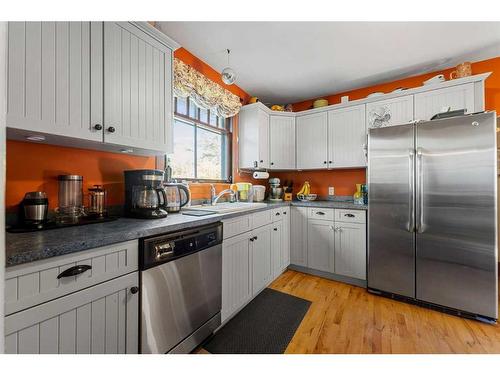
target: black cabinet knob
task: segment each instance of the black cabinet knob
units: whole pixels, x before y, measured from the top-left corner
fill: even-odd
[[[279,229],[275,228],[274,227],[274,231],[277,231]]]
[[[263,160],[260,160],[260,163],[263,163]]]
[[[332,161],[327,162],[330,164],[332,164]]]
[[[327,164],[327,161],[322,162],[325,164]]]
[[[116,129],[114,127],[110,126],[111,127],[108,127],[107,131],[110,133],[114,133]]]
[[[130,290],[131,293],[134,294],[138,293],[139,289],[138,287],[134,286],[135,287],[131,287]]]
[[[252,242],[254,241],[254,238],[252,238],[248,239]]]
[[[270,165],[274,165],[273,161],[272,163],[271,161]]]
[[[93,128],[96,130],[102,130],[102,128],[103,128],[101,124],[95,124]]]

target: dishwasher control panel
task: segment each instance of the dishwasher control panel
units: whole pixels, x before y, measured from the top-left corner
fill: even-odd
[[[140,265],[141,269],[146,269],[162,263],[168,262],[179,258],[216,245],[222,243],[222,223],[218,223],[190,229],[182,231],[168,233],[140,239]]]

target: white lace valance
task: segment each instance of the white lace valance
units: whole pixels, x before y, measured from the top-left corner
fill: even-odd
[[[193,68],[176,58],[174,60],[174,86],[173,84],[174,95],[181,97],[189,97],[195,101],[198,106],[215,112],[220,116],[225,118],[234,116],[238,113],[242,105],[238,96],[225,89],[216,83],[210,80]]]

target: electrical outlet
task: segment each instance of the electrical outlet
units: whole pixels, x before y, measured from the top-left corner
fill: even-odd
[[[328,187],[328,195],[331,196],[335,195],[334,188],[335,187]]]

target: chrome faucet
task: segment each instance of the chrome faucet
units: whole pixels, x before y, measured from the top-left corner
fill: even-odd
[[[210,187],[211,191],[211,205],[216,205],[219,199],[223,196],[227,194],[231,195],[230,200],[233,201],[236,197],[236,196],[235,192],[231,189],[226,189],[222,191],[221,191],[217,196],[215,187],[212,183]]]

